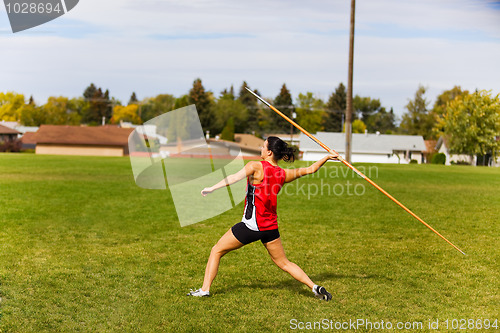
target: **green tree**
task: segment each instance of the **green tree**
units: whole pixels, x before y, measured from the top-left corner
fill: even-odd
[[[167,94],[161,94],[150,98],[146,98],[139,103],[139,108],[138,113],[140,117],[142,122],[145,122],[160,115],[172,110],[176,109],[176,99],[173,95]]]
[[[448,104],[456,98],[469,93],[467,90],[461,90],[463,89],[459,86],[454,86],[452,89],[444,91],[437,97],[433,107],[432,111],[435,115],[439,116],[446,112],[446,108]]]
[[[139,100],[138,100],[135,92],[133,92],[129,100],[128,105],[134,104],[138,104]]]
[[[235,128],[234,121],[232,117],[230,117],[221,133],[221,139],[224,140],[230,141],[234,141]]]
[[[236,131],[236,133],[243,133],[247,131],[247,122],[249,113],[247,109],[239,100],[235,100],[227,98],[220,98],[215,104],[213,108],[213,113],[215,118],[213,124],[213,134],[220,133],[227,125],[230,118],[233,123],[233,131]]]
[[[307,92],[305,95],[301,93],[298,96],[296,106],[297,104],[296,114],[297,112],[297,121],[303,128],[307,129],[310,133],[315,133],[323,130],[322,122],[325,116],[324,103],[321,99],[315,98],[312,92]]]
[[[360,119],[366,123],[369,118],[375,114],[381,111],[385,111],[385,108],[383,108],[379,99],[373,99],[370,97],[361,97],[357,94],[353,99],[353,108],[356,114],[356,118]]]
[[[382,133],[391,134],[396,130],[395,121],[395,116],[392,108],[388,113],[383,107],[375,113],[369,116],[366,122],[367,130],[370,132],[374,132],[378,131]]]
[[[93,125],[97,125],[101,123],[104,116],[106,120],[110,120],[112,113],[112,102],[109,95],[109,90],[107,90],[103,93],[101,88],[97,88],[92,82],[89,87],[86,88],[83,94],[84,99],[89,103],[88,107],[83,108],[82,122],[87,123]]]
[[[249,86],[246,81],[243,81],[242,86],[240,87],[238,99],[247,109],[248,111],[247,127],[245,131],[247,133],[255,133],[259,135],[263,134],[263,131],[268,129],[269,122],[268,119],[269,117],[267,113],[259,107],[258,99],[244,88]],[[254,90],[258,95],[259,93],[256,88]]]
[[[249,109],[256,108],[258,103],[256,97],[251,94],[245,87],[249,87],[246,81],[243,81],[239,91],[238,100]]]
[[[251,132],[258,136],[262,138],[265,133],[267,133],[271,132],[272,128],[272,120],[271,116],[273,115],[274,111],[270,111],[268,107],[260,107],[259,103],[259,108],[255,111],[251,111],[251,110],[248,112],[256,112],[257,115],[258,125],[256,129],[252,129],[252,127],[248,127],[253,130]],[[257,90],[254,91],[257,93]],[[249,122],[250,124],[250,119]]]
[[[225,89],[221,92],[221,99],[227,99],[234,100],[235,98],[233,85],[232,84],[229,90]]]
[[[459,154],[465,154],[471,156],[471,162],[474,155],[482,155],[491,154],[495,159],[500,149],[500,142],[498,139],[500,136],[500,100],[499,95],[492,97],[489,91],[481,90],[471,94],[463,94],[448,103],[444,113],[439,117],[439,121],[437,125],[444,133],[444,135],[447,140],[450,153]]]
[[[88,113],[88,111],[90,107],[90,102],[83,97],[76,97],[78,98],[73,98],[68,100],[68,105],[67,105],[69,113],[70,112],[76,112],[80,117],[80,122],[83,122],[83,116]]]
[[[409,101],[409,103],[405,107],[409,111],[403,115],[401,124],[400,125],[400,129],[404,134],[415,135],[422,135],[425,139],[429,139],[433,138],[432,130],[434,127],[436,122],[433,116],[429,113],[428,108],[429,103],[424,96],[426,88],[420,85],[417,91],[416,91],[414,99]]]
[[[388,113],[385,109],[379,99],[373,99],[370,97],[363,97],[356,95],[353,99],[353,107],[356,113],[366,126],[366,129],[370,132],[392,133],[396,129],[395,122],[395,116],[392,108]]]
[[[346,108],[346,87],[341,82],[336,89],[331,95],[326,105],[326,112],[324,115],[323,126],[325,131],[330,132],[342,132],[342,117],[345,112]]]
[[[113,103],[112,102],[110,98],[109,91],[107,88],[103,95],[103,99],[101,103],[99,105],[99,110],[100,110],[99,114],[106,118],[106,120],[109,120],[112,116]]]
[[[189,95],[183,95],[175,99],[174,108],[174,109],[178,109],[190,105]]]
[[[462,90],[460,86],[454,86],[452,89],[444,91],[437,97],[432,110],[431,109],[430,113],[437,123],[446,111],[448,104],[457,98],[469,93],[467,90]],[[443,132],[438,130],[439,126],[435,125],[433,129],[433,137],[439,137],[443,135]]]
[[[260,108],[256,98],[247,90],[244,88],[246,87],[250,88],[245,80],[241,85],[238,97],[238,101],[246,107],[248,116],[247,119],[247,126],[244,133],[257,133],[261,132],[263,128],[259,125],[263,112]],[[254,91],[258,94],[257,90]]]
[[[206,91],[202,84],[202,80],[198,78],[193,82],[193,86],[189,92],[189,104],[195,104],[200,120],[202,127],[204,131],[208,130],[212,130],[214,119],[212,109],[212,97],[210,93]]]
[[[287,87],[285,83],[284,83],[281,88],[280,92],[274,101],[274,106],[284,114],[291,118],[294,111],[294,108],[291,94]],[[271,130],[276,131],[282,133],[289,133],[294,130],[289,123],[278,114],[274,111],[270,111]]]
[[[97,92],[97,88],[92,82],[85,90],[83,94],[83,97],[88,100],[92,99],[96,92]]]

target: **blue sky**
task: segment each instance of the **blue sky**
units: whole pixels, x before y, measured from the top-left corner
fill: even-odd
[[[269,0],[244,1],[228,0],[146,0],[142,1],[120,0],[82,0],[73,10],[50,23],[12,35],[4,6],[0,7],[0,38],[1,46],[0,91],[14,91],[33,96],[38,103],[44,103],[49,96],[79,97],[91,82],[110,91],[111,95],[126,102],[134,90],[140,99],[163,93],[180,95],[188,92],[195,78],[200,77],[206,87],[217,95],[232,84],[237,90],[244,79],[266,97],[275,97],[285,81],[293,96],[310,91],[325,100],[340,82],[346,83],[350,9],[350,1],[324,0],[301,1]],[[383,105],[401,115],[420,84],[428,88],[427,99],[432,102],[438,94],[457,85],[469,90],[484,89],[500,94],[500,1],[465,0],[411,1],[382,0],[360,1],[356,2],[356,21],[354,93],[380,99]]]

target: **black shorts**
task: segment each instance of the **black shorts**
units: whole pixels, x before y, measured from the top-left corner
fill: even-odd
[[[248,228],[244,222],[241,222],[234,225],[231,229],[233,234],[237,239],[239,241],[245,245],[253,242],[259,240],[264,244],[279,238],[280,236],[278,229],[269,230],[261,231],[254,231]]]

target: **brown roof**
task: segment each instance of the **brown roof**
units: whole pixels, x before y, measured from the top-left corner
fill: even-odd
[[[9,127],[2,125],[0,125],[0,134],[20,134],[22,133],[18,131]]]
[[[36,144],[36,132],[26,132],[21,138],[21,142],[24,144]]]
[[[120,146],[126,146],[128,143],[128,138],[130,134],[134,129],[132,128],[123,128],[107,126],[92,127],[49,125],[41,125],[39,129],[36,133],[36,140],[37,144],[58,144],[91,145]]]
[[[249,134],[241,134],[235,133],[235,141],[240,147],[241,148],[245,148],[253,150],[260,151],[260,147],[262,146],[265,141],[253,135]]]

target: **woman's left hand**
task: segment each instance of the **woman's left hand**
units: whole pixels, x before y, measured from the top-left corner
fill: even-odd
[[[338,160],[339,154],[331,154],[327,156],[328,160]]]

